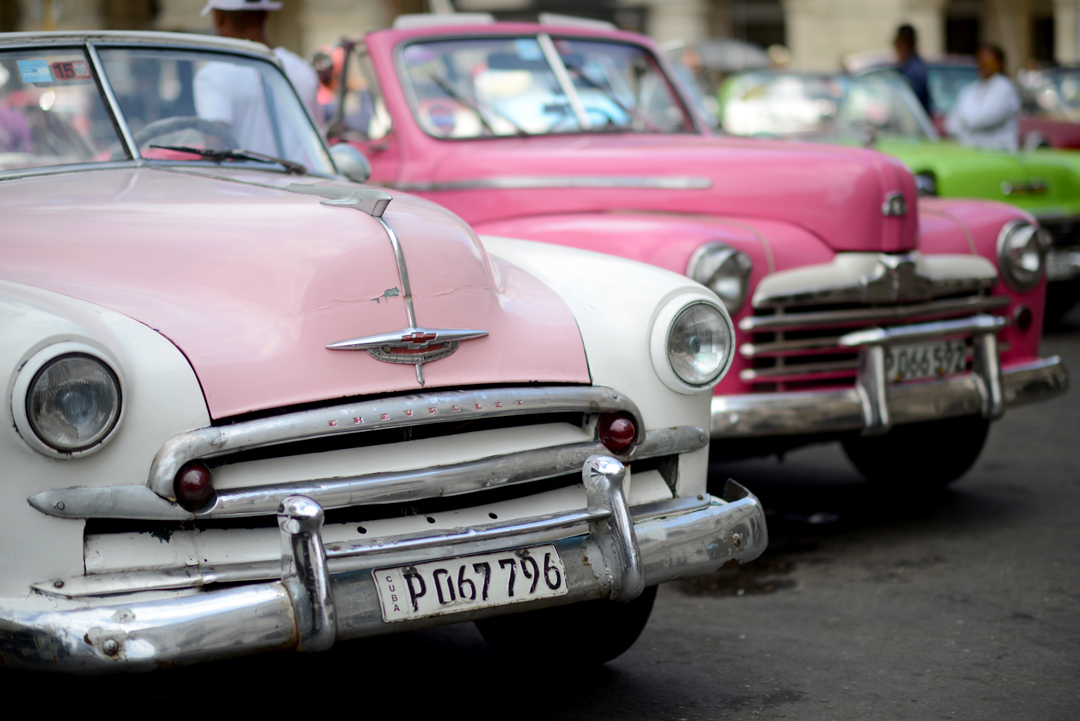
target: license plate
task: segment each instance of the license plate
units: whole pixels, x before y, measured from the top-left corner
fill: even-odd
[[[374,574],[383,620],[391,622],[485,608],[565,595],[569,591],[564,567],[555,545],[544,545],[531,548],[469,556],[399,567],[379,569]]]
[[[939,342],[893,346],[888,348],[885,363],[886,376],[891,383],[939,377],[963,373],[966,369],[966,344],[960,339]]]

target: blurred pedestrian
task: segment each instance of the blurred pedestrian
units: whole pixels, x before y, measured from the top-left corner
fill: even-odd
[[[267,13],[281,9],[284,3],[273,0],[208,0],[201,13],[204,17],[212,12],[215,31],[218,36],[247,40],[270,46],[266,31]],[[320,83],[316,71],[301,57],[280,46],[273,50],[288,77],[311,116],[321,126],[322,115],[317,100]]]
[[[897,55],[898,63],[897,70],[907,81],[925,110],[930,114],[931,108],[928,85],[928,74],[926,65],[917,50],[917,35],[913,26],[905,24],[898,28],[894,41],[894,47]]]
[[[963,89],[946,121],[946,131],[961,144],[984,149],[1014,152],[1018,150],[1021,101],[1019,94],[1013,83],[1004,73],[1005,58],[1002,49],[995,45],[983,45],[978,51],[976,57],[980,78]]]

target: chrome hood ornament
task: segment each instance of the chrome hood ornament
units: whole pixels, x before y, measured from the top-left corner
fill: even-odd
[[[456,351],[461,342],[487,336],[489,331],[474,329],[426,329],[417,325],[407,265],[399,238],[383,216],[392,199],[390,194],[381,190],[370,188],[327,186],[312,184],[290,184],[285,190],[324,197],[320,204],[330,207],[352,208],[371,215],[385,231],[394,253],[400,279],[409,326],[401,330],[334,342],[325,347],[330,350],[364,350],[377,360],[397,364],[411,364],[415,366],[417,382],[422,386],[426,385],[422,364],[448,357]]]
[[[416,366],[417,379],[422,387],[424,383],[423,364],[447,357],[456,351],[461,342],[488,336],[487,330],[469,329],[434,329],[410,327],[398,331],[339,341],[325,346],[330,350],[365,350],[376,360],[398,364],[412,364]]]

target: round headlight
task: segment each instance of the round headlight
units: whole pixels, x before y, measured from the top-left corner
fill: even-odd
[[[26,417],[35,435],[50,448],[66,453],[84,450],[102,441],[115,426],[120,413],[121,399],[120,383],[112,370],[99,359],[86,354],[69,354],[54,358],[40,368],[30,383],[26,396]]]
[[[1026,221],[1012,221],[1004,226],[998,238],[998,259],[1001,273],[1008,286],[1016,290],[1022,291],[1031,290],[1041,279],[1044,269],[1046,252],[1049,244],[1045,231]]]
[[[688,262],[687,275],[694,280],[709,288],[720,297],[730,314],[734,314],[739,311],[746,299],[749,278],[753,264],[751,258],[745,253],[734,249],[722,243],[708,243],[696,249]]]
[[[670,366],[680,380],[691,386],[704,387],[716,381],[726,367],[732,342],[729,326],[723,315],[716,307],[703,303],[695,303],[682,310],[675,318],[670,328],[667,343],[667,353]]]

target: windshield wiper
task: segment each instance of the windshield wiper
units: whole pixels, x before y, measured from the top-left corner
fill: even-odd
[[[216,161],[233,160],[246,160],[271,164],[277,164],[283,167],[288,174],[306,175],[308,171],[305,165],[296,162],[252,151],[241,149],[214,150],[175,145],[150,145],[151,148],[176,151],[193,154]]]
[[[479,105],[465,96],[451,85],[449,81],[432,71],[430,77],[448,96],[475,112],[482,125],[493,135],[498,135],[489,123]],[[518,136],[529,136],[528,132],[522,128],[509,117],[501,112],[494,108],[489,108],[493,113],[511,125]]]
[[[602,86],[587,75],[583,69],[566,60],[566,57],[560,57],[565,67],[570,70],[576,73],[577,77],[591,87],[601,92],[613,103],[630,117],[642,123],[649,132],[662,133],[662,130],[642,115],[636,110],[626,105],[609,89]]]

